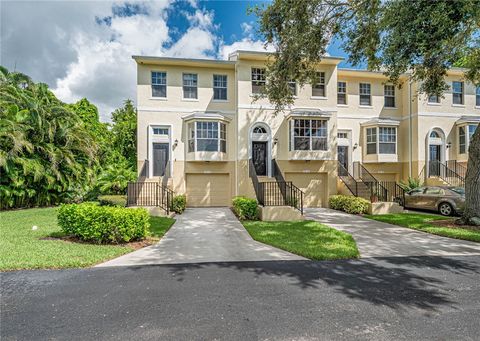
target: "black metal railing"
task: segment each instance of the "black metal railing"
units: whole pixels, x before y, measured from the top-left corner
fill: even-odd
[[[159,207],[163,209],[168,214],[170,213],[172,205],[172,201],[174,193],[172,190],[155,182],[129,182],[127,188],[127,206],[148,206]]]
[[[337,172],[339,177],[346,186],[354,196],[358,196],[358,183],[341,162],[338,162]]]
[[[458,163],[458,161],[456,160],[451,160],[447,161],[447,167],[457,174],[459,176],[464,180],[466,176],[467,168],[462,164]]]
[[[272,166],[278,167],[276,169],[272,168],[273,173],[274,171],[276,181],[259,182],[252,159],[249,159],[249,174],[251,178],[257,199],[259,205],[266,206],[290,206],[299,210],[303,214],[304,193],[291,182],[283,180],[278,180],[283,178],[277,164],[272,162]]]
[[[405,191],[397,182],[393,181],[380,181],[381,186],[386,189],[387,193],[387,197],[385,201],[392,202],[396,202],[402,206],[404,206],[405,200]]]
[[[272,159],[272,174],[274,178],[275,178],[277,182],[281,183],[286,181],[283,176],[279,166],[275,159]],[[280,189],[284,197],[286,197],[287,196],[286,189],[285,187],[281,188]]]
[[[429,177],[438,177],[447,183],[452,186],[456,186],[463,187],[465,186],[465,179],[450,168],[445,164],[439,161],[433,160],[429,162],[429,167],[428,165],[429,173]]]
[[[388,195],[387,190],[361,163],[357,161],[353,163],[354,176],[353,174],[354,179],[359,179],[368,186],[371,192],[371,202],[380,201],[388,201]]]

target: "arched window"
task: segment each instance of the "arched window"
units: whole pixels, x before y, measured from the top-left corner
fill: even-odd
[[[258,134],[266,134],[267,132],[265,128],[260,126],[258,126],[253,129],[253,133]]]
[[[440,138],[440,134],[439,136],[438,132],[434,131],[432,131],[430,135],[431,138]]]

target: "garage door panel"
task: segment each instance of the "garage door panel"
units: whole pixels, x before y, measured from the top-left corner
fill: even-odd
[[[290,173],[286,172],[285,177],[286,181],[290,181],[304,192],[304,207],[327,207],[327,175],[324,173]]]
[[[187,205],[190,207],[229,206],[231,198],[230,191],[230,183],[228,174],[187,174],[186,183],[186,187]]]

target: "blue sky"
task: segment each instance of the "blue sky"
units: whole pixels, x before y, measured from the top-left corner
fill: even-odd
[[[103,120],[109,120],[111,111],[120,106],[126,98],[135,99],[136,66],[131,56],[135,54],[179,57],[225,59],[230,53],[238,49],[262,50],[264,43],[256,32],[256,16],[247,14],[248,7],[269,2],[249,1],[145,0],[121,1],[117,0],[103,1],[7,1],[1,1],[1,23],[0,36],[2,43],[0,54],[0,63],[11,70],[15,69],[31,76],[34,80],[47,83],[59,98],[67,102],[73,102],[85,97],[98,106]],[[330,55],[345,56],[337,42],[328,47]]]

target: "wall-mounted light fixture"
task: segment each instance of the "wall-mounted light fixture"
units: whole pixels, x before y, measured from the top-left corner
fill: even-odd
[[[449,148],[451,148],[452,144],[451,142],[448,142],[446,146],[447,150]]]
[[[178,139],[175,139],[173,146],[175,149],[177,147],[178,143]]]
[[[278,139],[276,136],[273,141],[273,145],[277,145],[278,141]]]
[[[355,143],[353,147],[353,151],[354,150],[358,148],[358,143]]]

